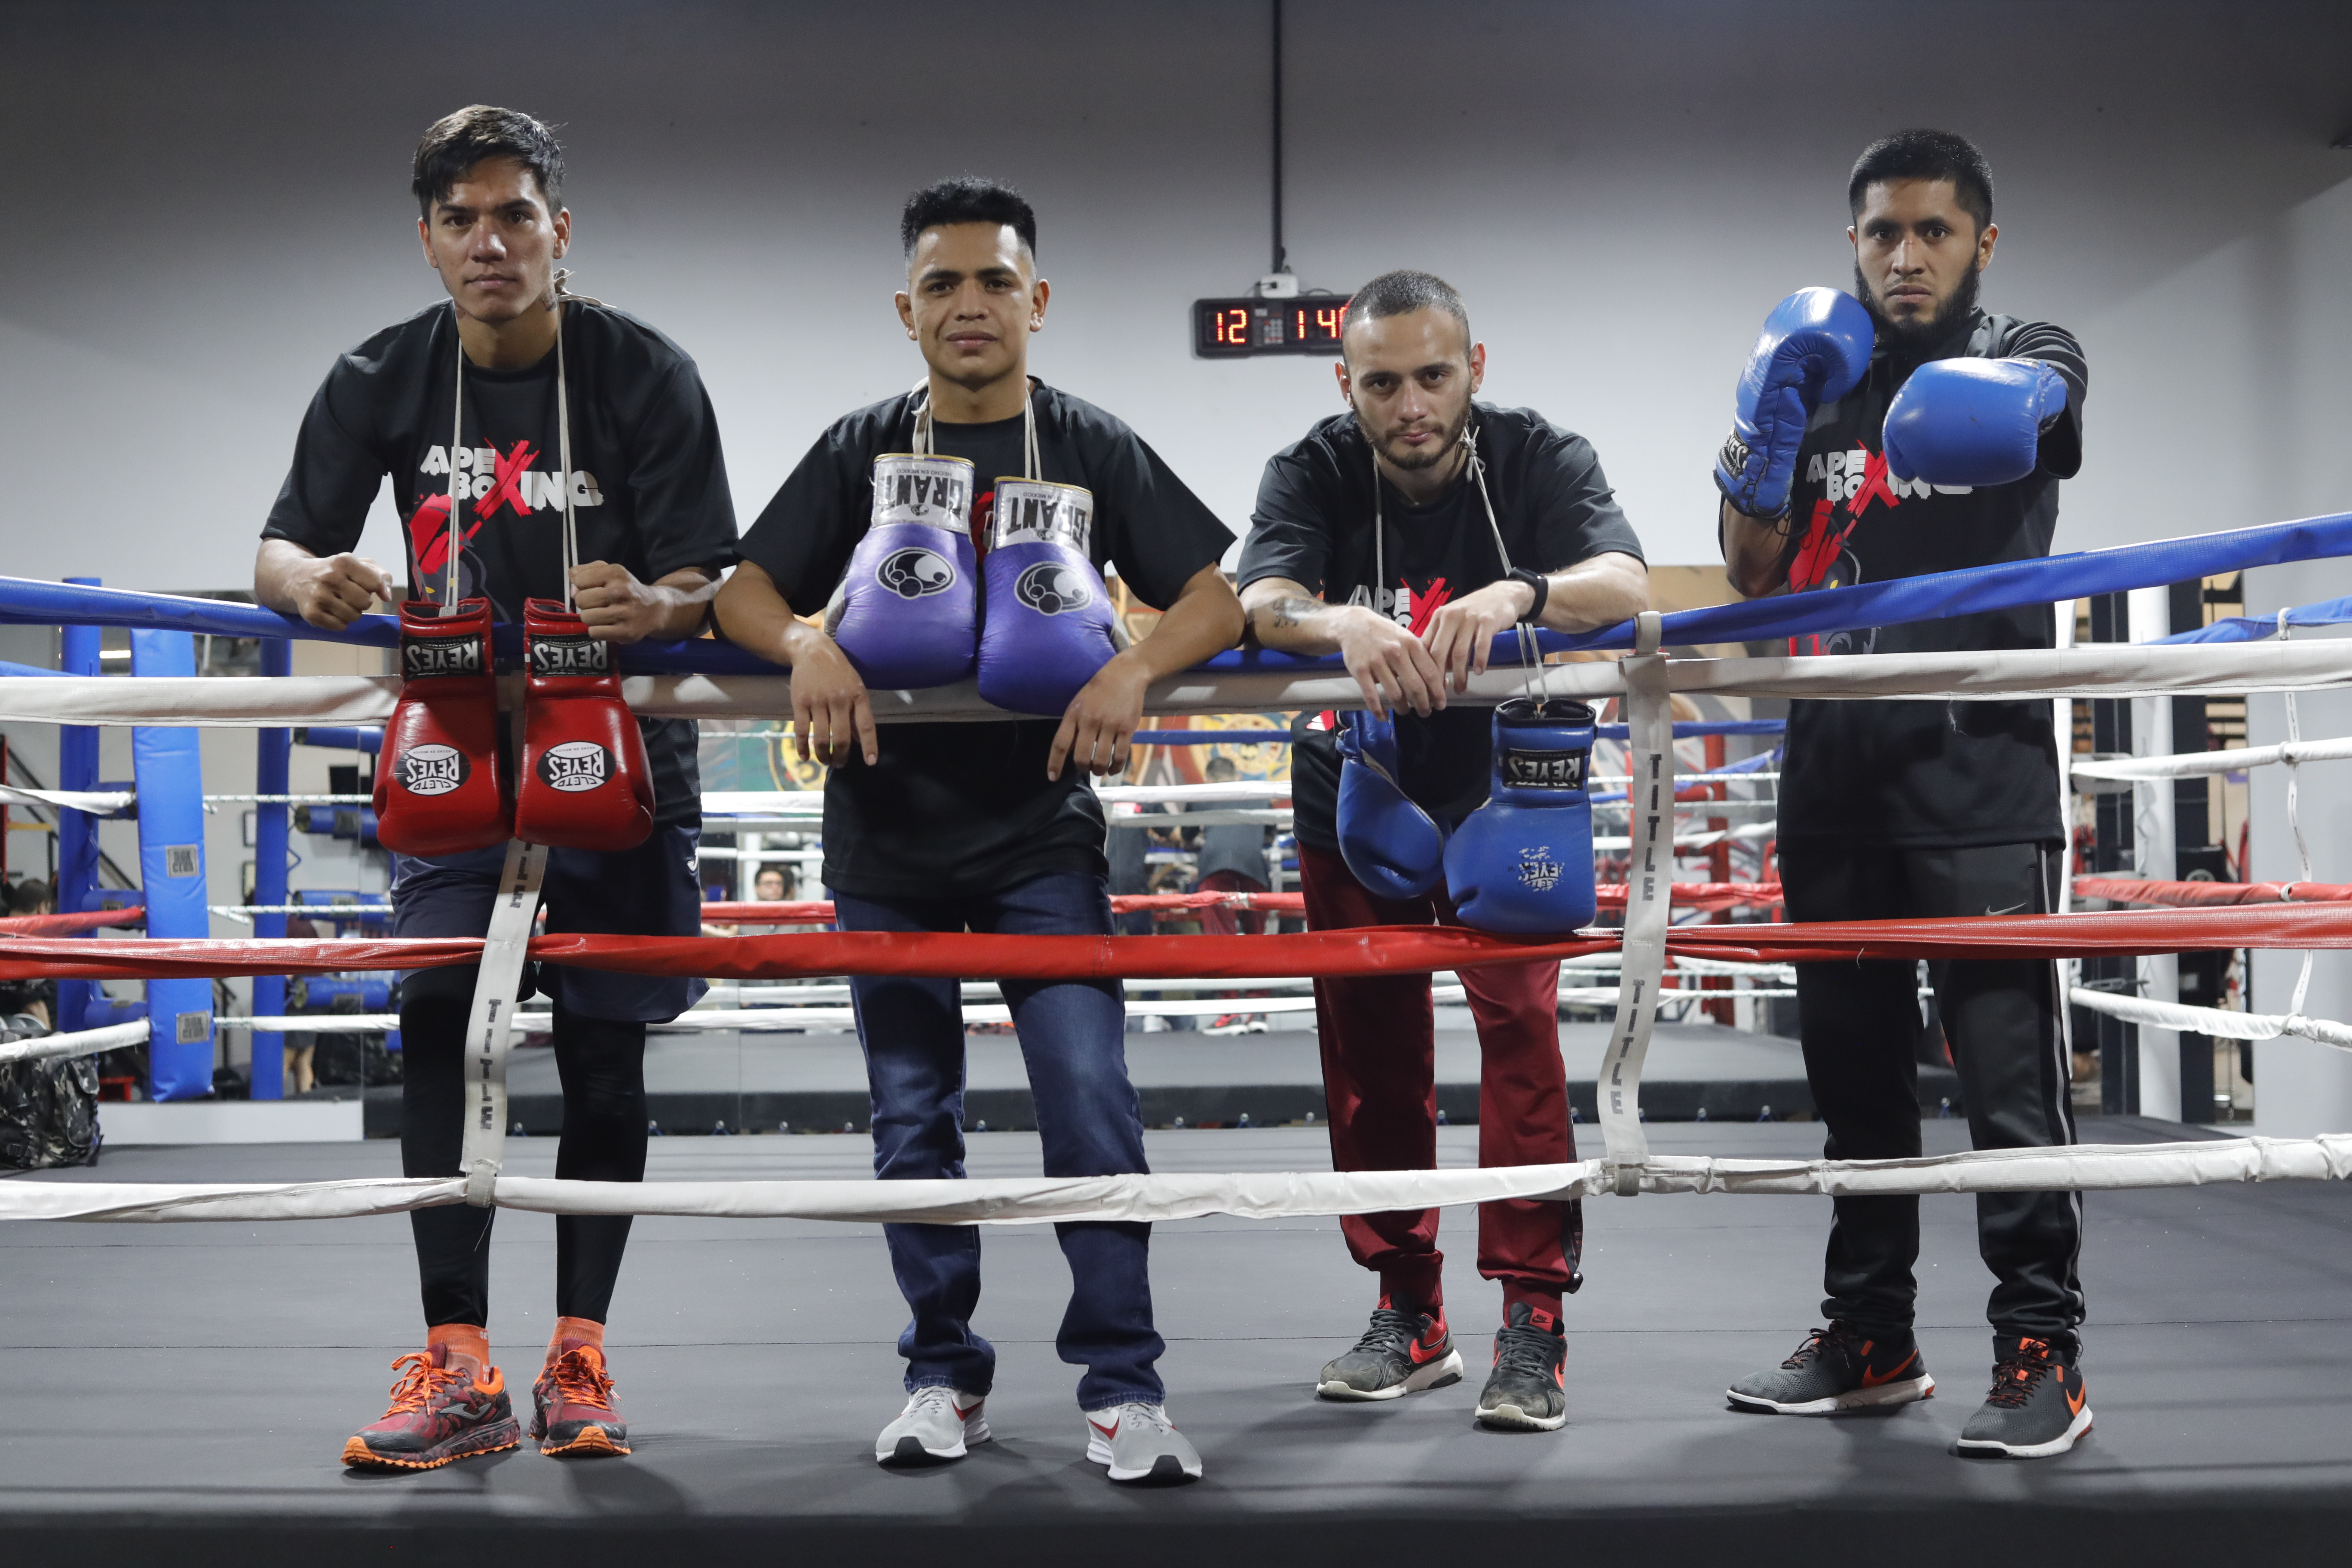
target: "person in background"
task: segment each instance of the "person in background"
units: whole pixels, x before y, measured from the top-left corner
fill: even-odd
[[[282,1092],[289,1098],[310,1094],[315,1086],[314,1060],[317,1035],[310,1030],[282,1034]],[[314,922],[302,916],[289,916],[285,934],[288,939],[315,940],[320,934]]]
[[[1273,829],[1259,824],[1220,824],[1199,829],[1197,892],[1267,893],[1265,850]],[[1213,905],[1199,911],[1204,935],[1262,934],[1266,918],[1263,911]],[[1265,1015],[1234,1013],[1217,1016],[1203,1032],[1213,1034],[1262,1032],[1266,1026]],[[1230,757],[1212,756],[1203,770],[1210,784],[1228,784],[1237,781],[1237,769]],[[1244,809],[1251,804],[1213,801],[1202,804],[1203,810]],[[1220,995],[1239,996],[1240,992],[1224,992]]]
[[[29,878],[8,889],[5,910],[12,918],[45,915],[56,913],[55,890],[52,883]],[[37,1018],[45,1028],[54,1028],[57,1014],[57,982],[51,979],[26,983],[17,990],[18,1005],[8,1009],[12,1013],[26,1014]]]

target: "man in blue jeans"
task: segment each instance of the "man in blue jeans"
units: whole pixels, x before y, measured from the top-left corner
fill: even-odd
[[[843,417],[816,442],[751,530],[717,612],[732,640],[791,668],[797,744],[827,766],[824,875],[844,931],[1110,935],[1103,814],[1083,774],[1123,771],[1148,684],[1235,643],[1243,628],[1239,605],[1218,564],[1233,536],[1129,428],[1098,409],[1027,378],[1025,338],[1042,328],[1049,288],[1036,274],[1034,215],[1003,186],[964,178],[917,192],[901,219],[908,277],[897,309],[929,368],[923,386]],[[1111,563],[1133,596],[1166,611],[1150,636],[1108,659],[1056,718],[876,726],[865,683],[832,635],[794,617],[890,565],[854,556],[870,527],[877,458],[926,452],[971,463],[970,534],[984,542],[997,478],[1017,475],[1090,492],[1092,563]],[[1077,1388],[1089,1456],[1119,1482],[1199,1477],[1199,1454],[1166,1420],[1149,1285],[1147,1224],[1065,1223],[1056,1228],[1075,1284],[1056,1344],[1063,1361],[1087,1368]],[[894,1272],[913,1315],[899,1342],[908,1401],[875,1447],[885,1465],[952,1460],[989,1436],[982,1405],[993,1382],[994,1350],[971,1325],[980,1295],[980,1231],[968,1226],[886,1226]],[[1146,1171],[1139,1115],[1124,1061],[1124,1005],[1118,983],[1004,983],[1028,1069],[1047,1175],[1083,1176]],[[852,991],[869,1072],[877,1175],[885,1179],[961,1177],[964,1036],[957,981],[855,976]],[[885,639],[937,630],[925,595],[882,605]]]

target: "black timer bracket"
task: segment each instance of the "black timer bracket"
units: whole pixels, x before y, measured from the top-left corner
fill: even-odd
[[[1192,347],[1197,358],[1236,358],[1275,354],[1338,356],[1348,296],[1335,294],[1314,294],[1286,297],[1248,297],[1197,300],[1192,306]]]

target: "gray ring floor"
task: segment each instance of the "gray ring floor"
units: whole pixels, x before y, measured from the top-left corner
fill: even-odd
[[[1213,1551],[1297,1564],[1465,1548],[1485,1555],[1626,1551],[1651,1562],[1815,1563],[1841,1550],[1899,1552],[1906,1568],[2037,1546],[2094,1561],[2166,1561],[2237,1547],[2339,1552],[2352,1510],[2352,1206],[2332,1184],[2094,1194],[2083,1268],[2092,1310],[2084,1363],[2096,1428],[2070,1456],[2035,1463],[1960,1460],[1949,1447],[1986,1386],[1990,1348],[1969,1199],[1926,1199],[1920,1335],[1938,1395],[1887,1415],[1805,1420],[1727,1411],[1725,1383],[1787,1353],[1815,1320],[1827,1200],[1719,1195],[1588,1203],[1587,1287],[1569,1302],[1570,1425],[1557,1435],[1488,1435],[1470,1419],[1500,1295],[1475,1272],[1475,1214],[1446,1211],[1451,1319],[1472,1374],[1461,1384],[1377,1406],[1318,1404],[1307,1392],[1314,1372],[1359,1333],[1374,1292],[1329,1220],[1184,1222],[1158,1228],[1153,1269],[1171,1415],[1205,1454],[1207,1479],[1171,1491],[1116,1489],[1083,1459],[1074,1377],[1051,1347],[1069,1279],[1048,1228],[992,1228],[980,1325],[1002,1353],[989,1415],[998,1440],[959,1465],[909,1474],[876,1468],[870,1440],[902,1402],[893,1341],[903,1316],[876,1227],[771,1221],[639,1220],[613,1316],[611,1359],[637,1451],[628,1459],[556,1462],[530,1447],[415,1476],[353,1476],[337,1462],[342,1438],[383,1410],[389,1358],[419,1340],[406,1219],[255,1224],[0,1226],[0,1535],[9,1562],[317,1562],[355,1551],[390,1561],[464,1542],[561,1550],[565,1561],[862,1562],[913,1547],[979,1561],[1194,1562]],[[96,1169],[30,1180],[300,1180],[397,1172],[396,1149],[371,1144],[115,1151]],[[549,1328],[552,1219],[507,1212],[495,1241],[493,1350],[522,1401]],[[862,1135],[657,1140],[651,1173],[662,1179],[852,1176],[870,1168]],[[1151,1159],[1167,1171],[1328,1168],[1319,1129],[1153,1132]],[[1819,1152],[1818,1126],[1654,1123],[1659,1151],[1794,1157]],[[972,1139],[974,1174],[1034,1173],[1034,1137],[995,1132]],[[2139,1141],[2181,1130],[2114,1120],[2085,1124],[2084,1141]],[[517,1173],[551,1173],[553,1141],[511,1143]],[[1441,1133],[1443,1163],[1475,1161],[1475,1129]],[[1960,1147],[1962,1123],[1928,1121],[1930,1150]]]

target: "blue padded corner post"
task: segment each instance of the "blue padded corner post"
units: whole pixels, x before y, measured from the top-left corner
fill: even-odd
[[[285,803],[259,802],[256,811],[254,903],[264,907],[287,904],[289,808]],[[250,1096],[255,1100],[283,1099],[283,1034],[257,1031],[251,1035]],[[258,730],[256,792],[265,795],[289,793],[291,733],[285,728]],[[252,984],[252,1012],[262,1016],[284,1015],[287,985],[285,976],[257,976]],[[266,679],[291,674],[291,644],[284,638],[265,638],[260,641],[261,672]],[[284,938],[288,919],[285,913],[259,913],[253,917],[256,938]]]
[[[58,864],[56,906],[60,912],[81,912],[96,908],[100,848],[95,819],[79,810],[58,810]],[[59,728],[59,790],[91,793],[97,789],[100,776],[100,730],[93,726],[66,725]],[[100,673],[101,630],[93,625],[62,626],[61,673],[94,677]],[[57,1026],[62,1033],[88,1028],[89,1004],[100,988],[96,981],[65,980],[58,983],[59,1016]],[[68,583],[97,586],[98,578],[71,578]]]
[[[205,866],[200,731],[193,727],[139,727],[132,731],[134,785],[139,804],[138,834],[147,933],[152,937],[201,939],[211,935]],[[211,1094],[214,1060],[213,984],[209,979],[175,978],[146,981],[150,1033],[151,1096],[157,1101],[198,1099]],[[131,633],[132,673],[140,678],[190,677],[194,673],[194,637],[185,631],[135,629]]]

